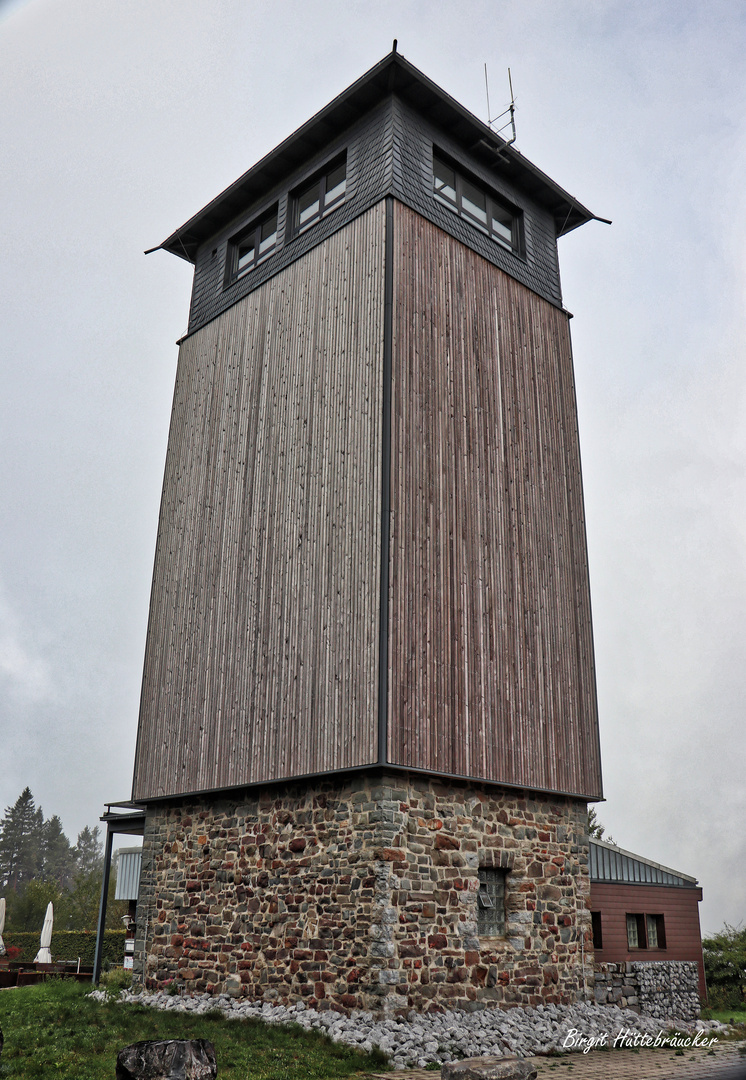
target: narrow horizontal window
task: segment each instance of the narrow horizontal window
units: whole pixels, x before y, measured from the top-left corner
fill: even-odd
[[[346,158],[339,159],[299,190],[293,197],[295,231],[299,233],[319,221],[326,213],[335,208],[344,201],[347,183],[346,168]]]
[[[433,159],[433,192],[436,198],[502,246],[520,254],[522,244],[521,219],[520,213],[503,202],[495,195],[463,175],[435,153]]]
[[[276,204],[271,211],[254,222],[228,243],[228,264],[226,277],[228,283],[247,273],[275,249],[277,242],[277,226],[278,220]]]

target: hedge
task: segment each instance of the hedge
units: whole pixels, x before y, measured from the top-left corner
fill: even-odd
[[[82,966],[93,966],[97,933],[93,931],[53,931],[51,949],[52,960],[56,962],[66,960],[76,961],[80,956]],[[38,931],[4,933],[2,937],[7,950],[12,945],[22,950],[17,959],[26,962],[32,962],[39,950],[40,935]],[[101,961],[116,965],[123,964],[125,930],[105,930]]]

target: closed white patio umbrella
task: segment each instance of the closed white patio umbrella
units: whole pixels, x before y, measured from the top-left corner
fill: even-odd
[[[34,963],[44,963],[49,964],[52,962],[50,950],[53,924],[53,903],[50,901],[47,908],[41,935],[39,951],[34,959]]]
[[[6,955],[6,949],[3,940],[2,935],[4,928],[6,913],[6,903],[5,898],[0,898],[0,957]]]

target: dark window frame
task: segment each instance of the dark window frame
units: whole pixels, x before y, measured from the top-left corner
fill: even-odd
[[[480,867],[478,871],[479,887],[477,894],[477,937],[507,937],[507,911],[506,902],[508,887],[508,872],[505,868]],[[490,888],[490,878],[492,878],[493,888]]]
[[[277,250],[279,238],[279,202],[275,204],[256,217],[244,228],[228,240],[228,254],[226,262],[225,286],[230,285],[252,271],[262,262]],[[262,229],[274,219],[275,225],[272,245],[261,252],[262,236]],[[241,248],[253,240],[254,257],[244,266],[240,268]]]
[[[432,166],[432,187],[433,197],[440,203],[494,241],[502,248],[520,257],[525,255],[522,211],[494,192],[482,182],[468,174],[460,165],[434,147]],[[482,222],[464,206],[464,187],[470,187],[485,198],[485,212],[486,222]],[[436,187],[436,162],[454,173],[454,199],[444,195]],[[510,217],[511,242],[509,242],[493,228],[493,222],[499,213]]]
[[[602,912],[598,911],[591,911],[592,935],[593,945],[594,949],[603,950]]]
[[[335,210],[346,202],[348,191],[348,156],[346,149],[327,162],[309,178],[296,187],[291,193],[289,201],[291,210],[289,217],[291,225],[291,236],[296,237],[320,222],[328,214]],[[340,166],[344,166],[344,189],[329,201],[327,185],[329,178]],[[300,201],[307,195],[315,192],[317,196],[318,210],[304,222],[300,222]]]
[[[625,913],[625,925],[628,951],[633,951],[641,949],[666,950],[665,918],[663,914],[635,913]],[[629,936],[629,922],[633,918],[636,922],[638,943],[636,946],[630,945]],[[649,925],[648,920],[654,920],[655,924],[657,941],[655,945],[650,945],[649,934]]]

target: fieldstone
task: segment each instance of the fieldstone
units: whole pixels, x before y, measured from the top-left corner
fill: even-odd
[[[213,1080],[218,1075],[214,1045],[205,1039],[177,1040],[143,1041],[127,1046],[118,1054],[116,1066],[116,1080]]]
[[[583,804],[538,797],[526,801],[512,792],[436,784],[426,779],[385,777],[386,783],[363,778],[362,787],[326,782],[259,796],[255,803],[237,803],[233,798],[195,799],[188,805],[162,808],[149,814],[141,890],[142,913],[158,898],[163,920],[148,937],[147,957],[142,954],[145,925],[139,927],[136,971],[144,964],[147,989],[163,988],[174,978],[185,995],[211,992],[290,1006],[299,999],[321,1010],[370,1009],[383,1019],[403,1009],[473,1008],[503,1004],[527,1007],[542,999],[573,1001],[578,991],[573,941],[552,941],[557,981],[531,981],[550,948],[542,923],[533,922],[538,888],[561,891],[561,901],[552,899],[560,929],[590,923],[584,899],[589,886],[583,855],[587,818]],[[517,952],[498,964],[490,943],[480,939],[477,870],[481,867],[511,867],[515,893],[510,898],[507,933]],[[277,861],[297,858],[303,875],[280,873]],[[210,915],[206,926],[189,929],[196,911]],[[536,859],[536,830],[550,838],[542,841],[541,859]],[[572,854],[576,870],[567,875],[563,864]],[[247,913],[252,927],[251,943],[244,939]],[[379,980],[379,969],[397,973]],[[532,862],[537,875],[525,873]]]
[[[495,1057],[475,1057],[455,1062],[443,1064],[441,1068],[441,1080],[537,1080],[537,1068],[528,1061],[515,1058]]]

